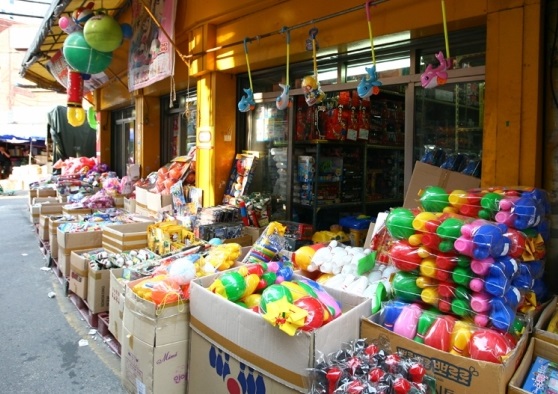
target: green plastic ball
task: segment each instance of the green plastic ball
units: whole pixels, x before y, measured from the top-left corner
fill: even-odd
[[[117,49],[122,44],[123,38],[123,32],[119,23],[111,16],[104,14],[100,14],[92,17],[85,23],[83,31],[84,37],[87,43],[94,49],[101,52],[111,52]]]
[[[82,32],[73,32],[65,39],[63,47],[63,54],[65,59],[69,66],[83,74],[95,74],[104,71],[110,64],[112,60],[112,53],[102,52],[93,49],[86,41]]]
[[[425,211],[434,212],[443,212],[444,208],[450,206],[449,199],[449,194],[442,188],[438,186],[428,186],[423,192],[420,198],[420,203]]]
[[[412,223],[415,217],[413,213],[409,209],[400,207],[392,210],[388,215],[386,219],[386,227],[391,236],[397,239],[403,240],[404,239],[408,239],[411,235],[415,234],[415,230],[412,225]]]

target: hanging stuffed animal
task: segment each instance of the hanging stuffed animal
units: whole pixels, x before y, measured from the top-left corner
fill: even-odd
[[[376,65],[373,41],[373,37],[370,13],[370,6],[371,0],[370,0],[365,3],[368,24],[369,36],[371,49],[372,61],[373,65],[370,67],[365,67],[367,74],[366,76],[362,78],[357,88],[357,92],[360,98],[364,99],[368,98],[372,95],[377,95],[380,91],[379,86],[383,85],[378,79],[376,69]]]
[[[318,32],[318,28],[312,28],[309,33],[310,33],[313,54],[314,72],[313,76],[307,76],[303,78],[302,82],[302,86],[306,102],[308,106],[312,106],[320,103],[325,99],[326,95],[321,89],[318,82],[317,62],[316,55],[316,36]]]
[[[243,89],[246,94],[241,99],[238,104],[238,108],[240,112],[248,112],[255,108],[255,102],[253,92],[253,87],[250,68],[247,45],[248,41],[248,38],[244,38],[244,48],[246,60],[248,75],[249,78],[250,88],[245,88]]]
[[[439,63],[439,65],[435,67],[431,64],[429,64],[421,76],[421,84],[423,88],[428,89],[443,85],[447,82],[448,77],[447,70],[451,69],[452,63],[449,51],[449,44],[446,19],[445,6],[444,0],[441,0],[444,34],[447,58],[445,57],[442,51],[438,52],[435,56]]]
[[[281,95],[277,97],[276,102],[276,107],[280,110],[284,110],[289,107],[290,101],[289,93],[290,89],[289,82],[289,66],[290,44],[290,31],[285,27],[281,30],[286,32],[287,39],[287,47],[286,70],[286,84],[278,84],[282,89]]]

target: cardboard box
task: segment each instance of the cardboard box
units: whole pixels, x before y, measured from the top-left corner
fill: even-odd
[[[189,302],[180,302],[166,305],[158,308],[154,303],[141,298],[132,291],[133,286],[141,281],[141,279],[126,283],[123,321],[121,363],[121,375],[122,383],[129,392],[140,393],[182,393],[187,392],[188,361],[189,341]]]
[[[57,264],[62,274],[66,279],[70,276],[71,256],[71,250],[66,249],[60,246],[58,246],[57,258],[58,260]]]
[[[293,390],[304,391],[306,369],[313,366],[319,354],[327,354],[339,350],[343,343],[359,338],[360,317],[369,315],[371,303],[369,299],[334,290],[327,291],[342,304],[343,314],[326,325],[310,333],[301,332],[291,336],[271,325],[260,315],[239,306],[211,292],[207,288],[220,274],[195,279],[190,286],[190,323],[192,330],[196,332],[237,360],[280,384]],[[202,387],[207,384],[209,371],[201,373],[190,373],[189,378],[192,387]],[[301,278],[295,274],[295,279]],[[191,368],[196,368],[192,362]],[[210,390],[206,392],[219,392]]]
[[[450,354],[414,341],[396,334],[389,330],[375,323],[372,318],[363,318],[361,322],[360,338],[366,338],[370,341],[378,341],[389,344],[392,352],[399,352],[410,357],[421,357],[428,374],[436,378],[436,393],[505,393],[509,382],[525,351],[528,341],[528,335],[527,331],[520,340],[514,350],[504,364],[499,364],[475,360],[460,356]]]
[[[146,300],[136,295],[132,289],[135,285],[144,279],[138,279],[127,283],[127,287],[125,293],[125,303],[123,321],[123,326],[127,328],[134,336],[143,342],[155,347],[181,341],[188,340],[189,336],[189,331],[188,327],[189,319],[189,303],[183,301],[158,307],[155,303]]]
[[[74,217],[69,218],[61,215],[50,215],[49,224],[49,238],[51,258],[58,259],[58,255],[59,247],[57,237],[58,237],[57,232],[58,226],[63,223],[71,222],[76,221]]]
[[[45,241],[49,241],[49,215],[41,215],[39,216],[39,220],[38,235],[40,240]]]
[[[61,247],[69,251],[79,249],[83,250],[96,248],[102,246],[102,231],[98,230],[94,231],[76,232],[64,232],[57,228],[57,239],[59,247]]]
[[[148,210],[158,213],[161,210],[169,206],[172,206],[172,197],[170,194],[164,195],[148,191],[146,196],[147,200],[146,205]]]
[[[124,325],[123,330],[123,339],[121,343],[121,383],[129,393],[156,394],[162,393],[167,394],[183,394],[187,392],[188,380],[188,341],[184,340],[154,347],[136,338]],[[205,394],[209,391],[200,391]]]
[[[124,197],[122,196],[115,196],[113,197],[114,203],[114,207],[117,208],[124,208]]]
[[[95,314],[96,313],[105,312],[109,310],[110,291],[110,269],[100,270],[94,270],[89,266],[88,273],[87,300],[90,311]]]
[[[153,218],[156,217],[156,213],[148,209],[147,206],[141,204],[137,202],[136,201],[135,209],[135,213],[142,216],[151,217]]]
[[[124,197],[123,205],[123,209],[128,212],[131,213],[135,213],[136,211],[136,199],[132,199]]]
[[[73,208],[65,206],[63,206],[62,211],[63,214],[68,215],[88,215],[92,214],[92,209],[88,208]]]
[[[507,394],[528,394],[531,392],[522,389],[527,378],[533,362],[538,355],[552,362],[558,362],[558,348],[555,344],[533,337],[530,341],[529,345],[521,362],[512,377],[508,386]]]
[[[69,290],[71,291],[84,300],[88,299],[87,298],[88,292],[88,281],[89,261],[81,254],[85,251],[72,251],[70,254],[70,263],[69,286]]]
[[[266,228],[266,227],[245,226],[243,229],[244,234],[249,235],[251,238],[251,245],[253,245],[258,240],[260,236]]]
[[[241,382],[250,382],[252,387],[257,387],[256,392],[271,394],[283,394],[298,393],[302,391],[291,388],[276,381],[254,369],[248,368],[236,357],[217,345],[207,337],[192,329],[190,343],[189,381],[188,386],[190,393],[216,393],[243,392]],[[228,391],[232,384],[239,391]]]
[[[31,204],[33,205],[45,203],[59,203],[58,199],[55,197],[34,197],[32,198],[32,202]]]
[[[30,208],[30,220],[32,224],[38,224],[40,219],[40,205],[31,205]]]
[[[42,203],[40,206],[40,211],[39,211],[41,215],[51,215],[62,214],[62,209],[65,204],[61,203]]]
[[[57,192],[56,189],[50,188],[46,188],[42,189],[38,189],[30,190],[30,193],[35,192],[34,195],[36,197],[55,197],[57,196]]]
[[[417,161],[414,168],[410,182],[407,189],[403,206],[407,208],[415,208],[419,206],[420,191],[429,186],[439,186],[449,191],[460,189],[466,190],[473,188],[478,188],[480,185],[480,179],[475,177],[470,176],[440,168],[435,166]]]
[[[250,246],[254,245],[253,244],[252,240],[252,236],[248,235],[246,235],[239,237],[235,238],[225,239],[224,238],[223,243],[236,243],[243,247]]]
[[[126,281],[122,280],[123,268],[110,269],[110,288],[109,311],[109,322],[108,329],[109,331],[120,344],[123,337],[122,330],[125,299]]]
[[[548,325],[552,317],[556,311],[558,306],[558,296],[555,296],[548,304],[546,308],[542,312],[539,318],[534,327],[534,337],[538,339],[543,340],[555,345],[558,345],[558,334],[547,331]]]
[[[138,204],[140,204],[144,206],[147,206],[147,196],[148,190],[144,188],[138,187],[135,188],[136,202]]]
[[[103,228],[102,233],[102,247],[110,252],[119,253],[123,251],[146,248],[147,246],[147,228],[149,224],[154,223],[153,222],[144,222],[115,225],[110,225]]]

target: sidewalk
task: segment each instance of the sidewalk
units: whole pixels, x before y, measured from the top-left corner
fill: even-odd
[[[0,196],[0,215],[2,222],[0,233],[3,248],[0,263],[0,273],[4,279],[0,298],[0,307],[3,313],[0,323],[0,353],[4,361],[0,374],[0,392],[21,394],[82,393],[86,394],[125,393],[120,382],[120,359],[96,332],[92,331],[68,297],[64,295],[64,290],[53,272],[47,266],[47,262],[39,247],[40,243],[34,226],[29,222],[28,191],[18,190],[11,196]]]

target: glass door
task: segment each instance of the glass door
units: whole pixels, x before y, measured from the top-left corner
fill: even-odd
[[[182,92],[177,94],[177,98],[173,103],[173,107],[170,108],[168,96],[162,99],[162,106],[163,110],[162,117],[161,148],[161,164],[163,165],[169,162],[178,156],[186,155],[192,147],[195,147],[196,141],[196,125],[197,101],[195,92]]]
[[[282,220],[286,219],[288,188],[290,187],[288,180],[289,109],[283,110],[276,109],[275,97],[271,100],[257,103],[255,109],[249,113],[247,127],[248,131],[247,136],[246,150],[257,155],[258,159],[253,179],[247,194],[258,192],[270,196],[272,203],[272,220]]]
[[[473,176],[480,177],[483,129],[484,81],[473,81],[450,83],[431,89],[415,88],[415,130],[413,156],[414,159],[450,170],[464,173]]]
[[[112,140],[113,154],[111,158],[111,170],[115,171],[120,177],[124,176],[126,173],[128,164],[135,164],[136,160],[135,153],[135,110],[132,108],[122,110],[113,112],[113,127]]]

